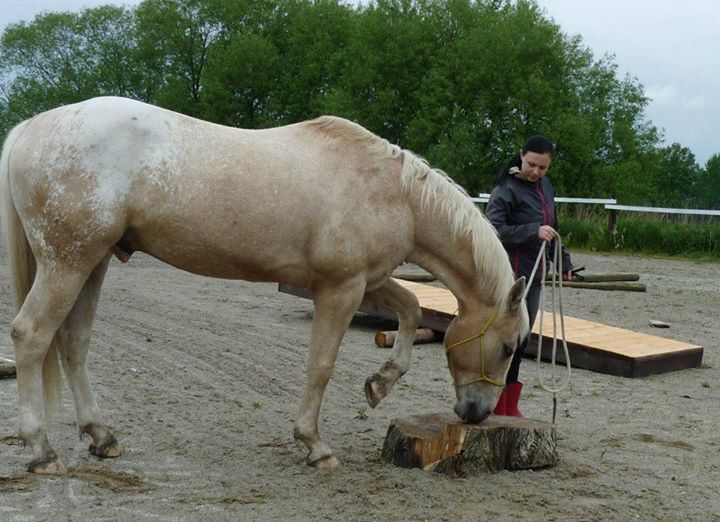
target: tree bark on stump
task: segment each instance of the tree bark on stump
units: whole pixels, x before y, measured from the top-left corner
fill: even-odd
[[[418,467],[424,470],[449,474],[468,475],[499,471],[503,469],[514,470],[548,467],[556,465],[559,461],[555,427],[550,423],[524,418],[491,415],[480,424],[466,424],[450,413],[431,414],[405,417],[393,420],[388,430],[382,451],[382,459],[401,467]]]

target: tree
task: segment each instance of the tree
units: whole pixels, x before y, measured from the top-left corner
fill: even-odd
[[[720,154],[714,154],[708,160],[704,168],[700,173],[699,180],[696,186],[695,197],[699,206],[708,209],[720,209]]]
[[[658,198],[654,204],[670,207],[686,207],[697,206],[698,201],[691,197],[696,192],[700,174],[700,170],[691,151],[677,143],[673,143],[672,145],[659,149],[660,167],[653,180]]]
[[[64,104],[78,101],[94,96],[111,94],[138,97],[143,97],[138,85],[140,78],[134,60],[135,36],[134,23],[130,12],[120,7],[105,6],[93,9],[87,9],[80,14],[64,13],[49,13],[36,17],[32,23],[21,22],[7,27],[0,40],[0,76],[3,80],[4,104],[8,114],[8,121],[16,123],[37,113]]]
[[[138,31],[138,52],[150,91],[148,93],[151,100],[158,105],[188,114],[197,115],[203,78],[209,59],[209,52],[213,43],[220,33],[220,24],[206,12],[211,3],[201,0],[145,0],[136,8],[136,20]]]
[[[559,151],[550,174],[560,195],[606,197],[614,193],[622,202],[641,203],[664,200],[670,182],[661,177],[669,156],[658,148],[659,132],[643,116],[648,100],[636,78],[619,78],[611,55],[596,59],[578,37],[568,38],[532,0],[378,0],[355,7],[333,0],[145,0],[135,9],[104,7],[73,13],[51,13],[8,28],[0,41],[0,132],[22,119],[52,107],[103,94],[129,96],[222,124],[252,128],[282,125],[329,113],[352,119],[392,142],[425,156],[472,192],[490,190],[496,172],[531,134],[545,134],[556,142]],[[697,178],[680,176],[670,200],[689,190]]]

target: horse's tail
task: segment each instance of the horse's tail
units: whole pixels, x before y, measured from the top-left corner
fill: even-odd
[[[34,282],[36,271],[36,261],[30,246],[23,226],[17,212],[10,185],[10,157],[13,146],[30,121],[25,121],[11,130],[5,141],[0,158],[0,196],[2,230],[9,262],[9,273],[11,292],[16,313],[20,310]],[[61,395],[61,379],[59,358],[58,335],[53,340],[43,362],[43,393],[46,412],[51,413],[59,411]],[[16,359],[21,354],[16,354]]]

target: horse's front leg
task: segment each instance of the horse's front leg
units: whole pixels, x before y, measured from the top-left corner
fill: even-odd
[[[318,429],[318,420],[320,408],[325,389],[332,372],[341,341],[349,325],[353,315],[361,302],[364,291],[364,281],[357,279],[338,286],[334,285],[325,285],[314,289],[313,295],[315,310],[312,328],[307,369],[307,382],[294,430],[294,437],[304,443],[309,449],[307,460],[309,465],[321,468],[326,467],[336,467],[339,463],[330,447],[321,441]]]
[[[394,385],[408,370],[416,331],[421,315],[421,311],[417,297],[411,292],[393,280],[389,280],[381,287],[366,294],[366,298],[375,303],[393,308],[397,312],[399,322],[398,335],[394,343],[389,360],[381,367],[379,371],[368,378],[365,384],[365,395],[370,406],[374,408],[389,392]]]

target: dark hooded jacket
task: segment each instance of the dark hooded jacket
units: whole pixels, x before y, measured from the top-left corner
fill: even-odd
[[[484,214],[497,230],[500,239],[509,256],[514,273],[516,277],[524,276],[529,279],[543,241],[538,238],[538,232],[541,225],[549,225],[558,231],[558,226],[554,198],[554,189],[546,176],[535,182],[527,181],[507,173],[504,180],[493,189]],[[547,271],[547,264],[554,250],[554,244],[550,244],[546,249],[546,262],[540,266],[533,281],[538,283]],[[562,248],[562,268],[565,273],[573,268],[570,255]]]

